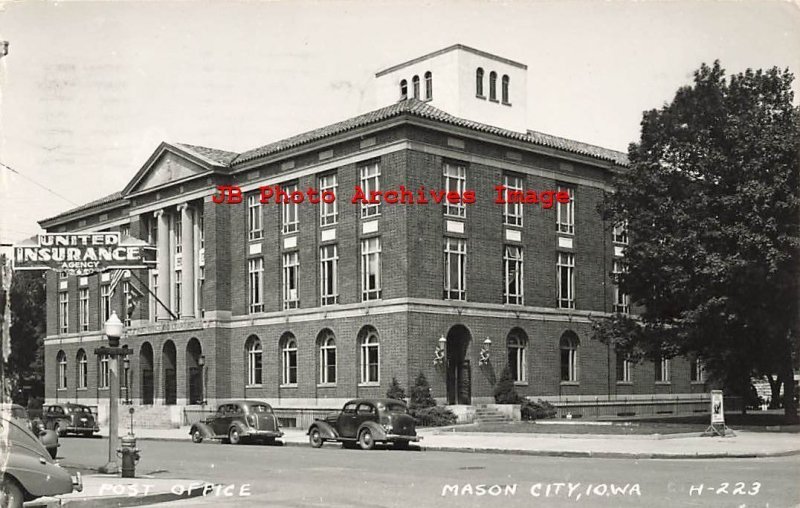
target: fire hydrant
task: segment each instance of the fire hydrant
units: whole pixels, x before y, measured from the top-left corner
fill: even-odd
[[[121,474],[123,478],[135,478],[135,466],[138,462],[140,458],[139,452],[141,451],[136,448],[136,439],[134,435],[129,434],[121,439],[121,448],[117,450],[122,459]]]

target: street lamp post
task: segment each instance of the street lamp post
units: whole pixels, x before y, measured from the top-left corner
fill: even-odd
[[[198,365],[200,368],[200,372],[202,383],[202,390],[201,405],[205,406],[207,404],[206,393],[206,383],[205,360],[205,356],[201,354],[198,360]]]
[[[107,355],[109,359],[109,437],[108,462],[100,471],[109,474],[115,474],[119,472],[119,467],[117,463],[117,452],[119,436],[118,426],[119,384],[118,360],[119,356],[125,357],[130,350],[119,347],[119,342],[124,330],[123,324],[119,319],[115,310],[105,324],[105,333],[108,339],[108,347],[101,347],[94,350],[97,355]]]
[[[130,360],[127,354],[123,358],[123,369],[124,379],[125,395],[125,399],[124,404],[129,405],[132,403],[130,396],[130,385],[129,378]],[[127,350],[127,346],[123,348]]]

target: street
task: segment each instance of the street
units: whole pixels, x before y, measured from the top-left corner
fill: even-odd
[[[800,503],[800,456],[757,459],[703,459],[659,460],[563,458],[501,454],[382,450],[365,451],[341,449],[338,445],[328,444],[321,449],[293,446],[191,444],[188,434],[186,441],[139,441],[142,457],[137,467],[137,474],[168,478],[209,481],[221,486],[202,497],[158,505],[176,507],[203,506],[368,506],[372,507],[415,506],[573,506],[579,503],[588,506],[765,506],[775,507],[794,506]],[[59,455],[62,465],[95,468],[105,463],[107,439],[62,438]],[[187,489],[190,483],[183,481],[176,487]]]

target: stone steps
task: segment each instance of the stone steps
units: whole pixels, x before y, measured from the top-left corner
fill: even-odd
[[[499,412],[493,409],[477,406],[475,412],[475,421],[479,423],[507,423],[511,421],[511,418],[507,415]]]

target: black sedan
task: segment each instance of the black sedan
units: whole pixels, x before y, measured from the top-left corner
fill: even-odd
[[[283,435],[271,406],[265,402],[254,400],[234,400],[219,405],[217,412],[205,420],[195,423],[189,431],[193,442],[199,443],[206,439],[218,439],[231,444],[237,444],[249,440],[258,440],[270,444]]]

